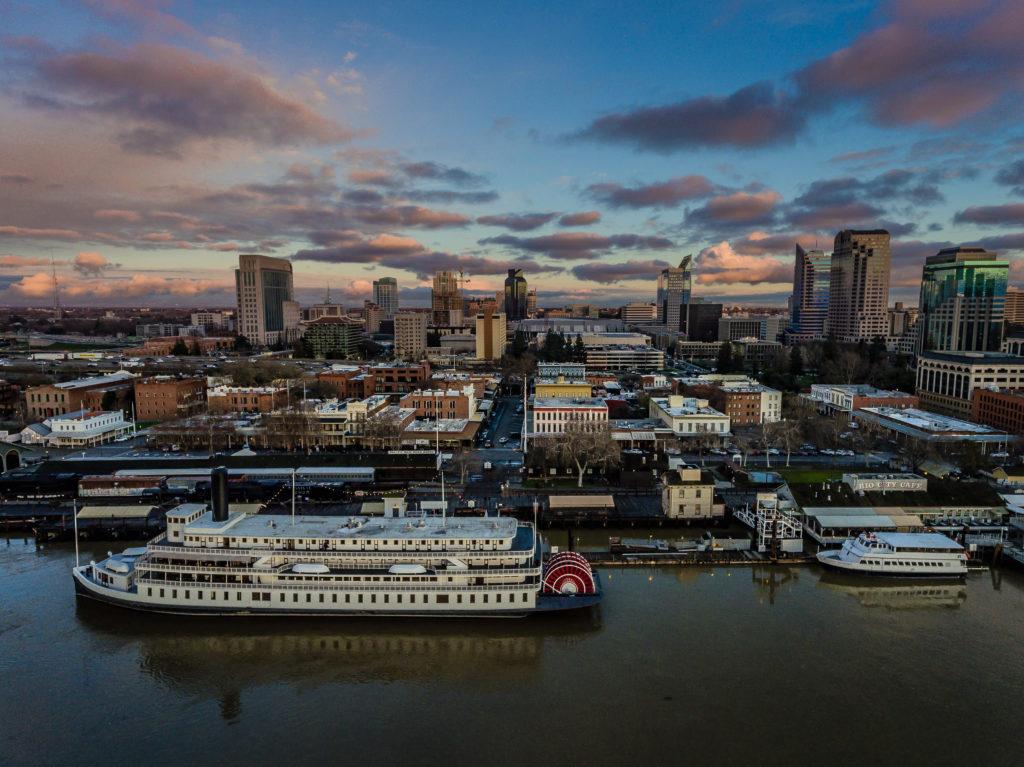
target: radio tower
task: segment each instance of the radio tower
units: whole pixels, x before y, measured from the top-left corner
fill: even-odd
[[[55,262],[51,257],[52,284],[53,286],[53,309],[54,319],[58,320],[62,319],[62,312],[60,300],[59,286],[56,269]]]

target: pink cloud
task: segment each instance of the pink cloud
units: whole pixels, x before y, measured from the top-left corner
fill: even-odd
[[[13,226],[0,226],[0,236],[4,236],[17,238],[72,240],[81,239],[83,234],[75,230],[54,228],[40,228]]]
[[[95,211],[94,215],[97,219],[130,222],[136,222],[141,219],[141,215],[135,211],[116,209],[102,209]]]
[[[792,266],[770,257],[744,255],[736,253],[728,242],[724,241],[704,249],[697,255],[695,274],[698,283],[707,285],[716,284],[731,284],[786,283],[792,281]]]

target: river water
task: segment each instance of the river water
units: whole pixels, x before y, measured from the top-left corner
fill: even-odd
[[[1024,691],[1024,576],[1008,571],[971,575],[965,584],[880,583],[829,577],[815,567],[605,569],[606,600],[594,613],[486,621],[302,620],[153,616],[75,601],[69,570],[75,556],[68,545],[38,549],[31,540],[0,537],[0,764],[292,765],[727,764],[913,765],[918,764],[1023,764],[1021,695]],[[106,544],[83,547],[83,559],[102,557]]]

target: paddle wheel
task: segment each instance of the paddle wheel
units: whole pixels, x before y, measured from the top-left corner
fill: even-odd
[[[552,557],[548,562],[544,572],[542,593],[549,594],[571,595],[582,594],[597,594],[597,587],[591,567],[584,557],[574,552],[560,552]]]

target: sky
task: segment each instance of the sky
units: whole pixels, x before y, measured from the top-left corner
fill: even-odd
[[[1024,279],[1024,3],[1014,0],[595,2],[200,2],[196,0],[0,0],[0,305],[51,305],[55,269],[63,305],[231,306],[237,253],[254,252],[292,259],[298,296],[304,304],[321,300],[329,285],[333,300],[355,306],[371,296],[372,279],[394,276],[405,306],[425,305],[435,269],[463,270],[468,293],[494,294],[509,268],[522,268],[542,307],[580,301],[611,305],[653,298],[657,272],[693,253],[695,294],[732,303],[783,304],[791,291],[794,243],[828,249],[839,228],[885,228],[893,234],[892,299],[915,304],[923,259],[950,244],[980,244],[1011,260],[1011,283]]]

